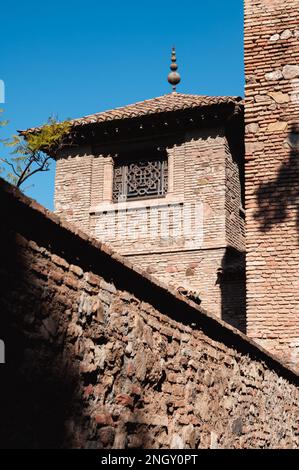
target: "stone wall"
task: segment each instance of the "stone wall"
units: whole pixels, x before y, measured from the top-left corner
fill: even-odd
[[[239,120],[233,136],[228,130],[232,126],[216,122],[213,127],[208,127],[178,132],[170,137],[160,136],[142,143],[133,141],[119,144],[115,152],[115,144],[106,144],[105,148],[99,147],[91,158],[89,150],[61,155],[57,161],[55,199],[56,213],[62,215],[69,221],[74,222],[100,240],[108,243],[120,253],[143,268],[152,272],[162,281],[198,291],[203,307],[245,331],[244,262],[245,241],[244,217],[240,216],[241,205],[240,164],[243,158],[243,148],[233,148],[234,143],[242,140],[242,128]],[[165,198],[142,200],[115,204],[112,200],[113,160],[123,153],[132,153],[138,150],[141,155],[149,145],[156,147],[163,144],[168,156],[168,190]],[[239,280],[234,280],[234,294],[227,298],[219,280],[219,272],[228,269],[235,263],[235,255],[231,261],[229,247],[239,253]]]
[[[6,348],[6,364],[1,366],[0,406],[1,410],[0,443],[2,447],[53,448],[60,447],[95,448],[293,448],[299,445],[298,422],[298,376],[236,330],[163,286],[100,243],[92,239],[1,181],[0,204],[2,209],[0,259],[0,332]]]
[[[298,266],[299,262],[298,231],[298,201],[299,173],[298,169],[299,115],[299,34],[298,18],[299,1],[271,0],[245,0],[245,50],[246,96],[245,116],[246,126],[246,171],[247,269],[247,334],[268,349],[277,354],[286,362],[298,368],[299,362],[299,286]]]

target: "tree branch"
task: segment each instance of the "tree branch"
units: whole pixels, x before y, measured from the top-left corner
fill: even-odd
[[[23,177],[22,181],[20,181],[17,183],[17,187],[18,187],[23,183],[30,177],[38,172],[49,171],[49,167],[47,168],[45,168],[46,163],[51,159],[51,157],[47,157],[44,161],[41,166],[37,168]]]
[[[10,162],[6,159],[0,158],[0,162],[1,161],[10,166],[14,174],[19,178],[20,178],[20,174],[16,172],[15,166]]]
[[[34,161],[35,156],[33,154],[29,160],[23,171],[20,176],[16,186],[18,187],[28,178],[25,178],[25,176],[30,167]]]

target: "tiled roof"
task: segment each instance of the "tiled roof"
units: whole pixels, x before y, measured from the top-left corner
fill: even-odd
[[[183,94],[175,92],[158,97],[122,107],[116,108],[115,109],[89,115],[81,118],[75,119],[71,121],[74,127],[95,123],[101,123],[109,121],[137,118],[150,115],[199,108],[224,104],[235,104],[240,103],[241,99],[240,97],[219,96],[210,96]],[[32,128],[20,133],[32,132],[38,128]]]
[[[238,102],[238,98],[232,97],[216,97],[175,93],[171,93],[162,96],[111,110],[86,116],[72,121],[74,125],[81,125],[93,123],[97,123],[110,121],[136,118],[149,115],[195,108],[214,105],[234,103]]]

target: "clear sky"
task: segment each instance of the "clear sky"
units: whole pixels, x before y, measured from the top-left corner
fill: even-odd
[[[166,79],[169,70],[171,46],[175,43],[177,50],[177,60],[182,79],[177,91],[184,93],[216,95],[243,95],[244,85],[243,56],[243,0],[193,0],[109,1],[93,0],[77,1],[52,0],[47,2],[29,0],[25,1],[4,2],[1,6],[1,58],[0,79],[4,80],[6,89],[5,104],[0,105],[5,111],[5,118],[11,122],[4,132],[6,136],[15,133],[16,129],[23,129],[44,123],[51,114],[61,119],[78,117],[161,95],[171,91]],[[53,162],[51,171],[34,177],[31,182],[35,184],[25,192],[52,210],[55,166]],[[0,155],[4,155],[5,150],[1,149]]]

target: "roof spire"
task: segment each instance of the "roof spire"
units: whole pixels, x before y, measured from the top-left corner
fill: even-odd
[[[181,79],[180,74],[177,72],[178,66],[176,63],[176,51],[174,46],[172,49],[172,54],[171,58],[172,62],[170,66],[171,71],[168,76],[168,82],[172,85],[173,91],[173,93],[176,92],[176,85],[180,83]]]

